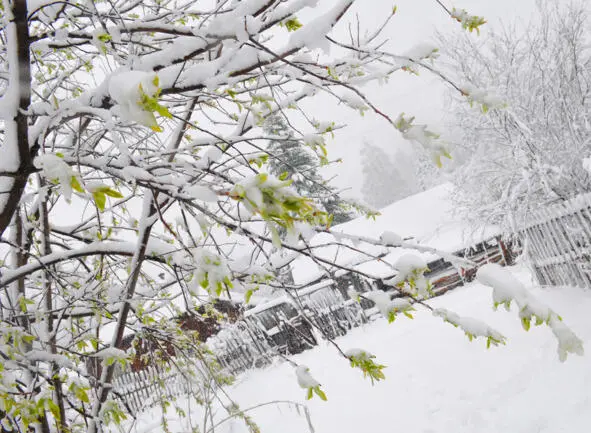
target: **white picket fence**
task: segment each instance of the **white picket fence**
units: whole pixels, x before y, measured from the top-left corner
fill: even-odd
[[[591,288],[591,192],[576,197],[570,200],[556,203],[542,207],[530,216],[527,223],[519,232],[519,236],[533,268],[536,279],[542,285],[549,285],[570,286]]]

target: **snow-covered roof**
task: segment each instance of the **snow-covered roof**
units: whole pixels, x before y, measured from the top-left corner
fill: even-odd
[[[476,230],[471,227],[455,213],[452,198],[454,188],[451,183],[446,183],[425,191],[408,197],[383,208],[375,220],[362,217],[334,227],[333,232],[379,239],[384,232],[394,232],[404,238],[413,238],[410,242],[431,247],[449,253],[459,251],[495,236],[501,231],[497,227],[489,226]],[[394,274],[393,264],[397,258],[406,253],[420,254],[412,250],[400,248],[390,248],[371,246],[362,242],[355,243],[348,240],[339,240],[352,248],[337,247],[334,243],[337,239],[333,235],[322,233],[311,239],[310,244],[319,256],[340,266],[351,266],[378,278]],[[323,270],[309,258],[303,257],[293,261],[293,275],[296,283],[303,284],[313,281],[322,276]],[[422,256],[428,261],[434,260],[437,256],[423,253]],[[383,256],[379,261],[362,252],[377,256]]]

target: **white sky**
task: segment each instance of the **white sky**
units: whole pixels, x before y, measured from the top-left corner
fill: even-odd
[[[343,163],[325,170],[325,176],[338,176],[332,183],[341,188],[351,188],[351,193],[359,198],[362,181],[361,166],[359,154],[364,142],[372,142],[383,147],[393,155],[400,149],[410,149],[410,145],[384,120],[370,113],[362,117],[352,110],[344,108],[335,110],[333,102],[315,100],[311,112],[321,120],[335,120],[351,125],[339,133],[329,149],[331,159],[343,158]],[[434,37],[436,30],[446,33],[463,31],[459,23],[453,20],[432,0],[360,0],[348,13],[345,23],[354,20],[355,14],[359,14],[363,29],[375,28],[389,12],[395,3],[398,7],[398,12],[384,33],[389,38],[388,51],[400,54],[420,43],[427,42],[439,46]],[[389,83],[383,86],[368,86],[364,90],[376,105],[394,119],[401,111],[416,116],[418,123],[424,123],[438,127],[441,123],[444,108],[443,97],[446,87],[441,81],[423,72],[418,78],[402,71],[393,75]],[[470,14],[483,16],[488,20],[481,33],[486,33],[488,28],[499,28],[502,22],[509,23],[515,20],[527,22],[535,8],[536,0],[466,0],[444,3],[449,7],[465,8]],[[346,40],[346,25],[341,24],[334,34],[342,40]],[[322,7],[335,3],[331,0],[322,3]],[[328,111],[331,117],[324,117]]]

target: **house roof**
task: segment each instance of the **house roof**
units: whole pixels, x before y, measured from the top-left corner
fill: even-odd
[[[374,220],[362,217],[334,227],[332,232],[379,239],[383,232],[391,231],[406,239],[410,238],[409,242],[431,247],[447,253],[454,253],[491,238],[500,233],[500,229],[494,226],[489,226],[475,230],[455,212],[452,197],[455,189],[451,183],[445,183],[431,189],[408,197],[383,208]],[[364,242],[354,242],[345,238],[339,240],[350,248],[333,245],[337,239],[332,234],[321,233],[311,238],[310,245],[319,256],[335,264],[329,269],[334,272],[340,266],[350,266],[378,278],[389,276],[395,273],[393,266],[397,258],[404,254],[409,253],[420,255],[428,262],[439,257],[435,255],[402,248],[388,248],[370,245]],[[301,257],[294,261],[292,269],[295,282],[299,284],[307,284],[321,277],[328,266],[320,267],[307,257]],[[372,260],[372,256],[384,256],[379,260]]]

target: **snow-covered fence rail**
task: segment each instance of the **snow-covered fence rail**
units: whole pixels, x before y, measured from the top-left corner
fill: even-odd
[[[184,377],[180,372],[172,368],[169,372],[152,366],[146,368],[138,371],[128,371],[123,373],[116,378],[113,383],[113,387],[116,392],[117,397],[122,400],[125,406],[134,413],[157,404],[164,398],[168,398],[187,394],[191,392],[191,381]]]
[[[543,285],[557,285],[574,286],[591,288],[591,192],[569,200],[543,207],[529,217],[528,223],[519,231],[519,236],[524,245],[526,253],[532,265],[537,281]]]

